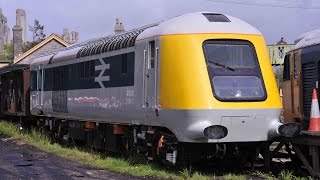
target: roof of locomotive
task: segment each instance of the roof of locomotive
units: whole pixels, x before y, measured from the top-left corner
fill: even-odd
[[[24,70],[29,68],[29,65],[27,64],[10,64],[12,65],[5,66],[1,68],[0,69],[0,74],[4,74],[10,72],[20,70]]]
[[[180,34],[186,34],[209,33],[224,33],[245,34],[249,34],[262,35],[257,29],[245,22],[237,18],[230,16],[217,13],[209,12],[196,12],[192,13],[186,14],[169,19],[162,22],[157,26],[152,27],[147,29],[138,36],[137,40],[145,39],[146,38],[153,37],[161,35]]]
[[[293,49],[291,50],[296,50],[302,48],[314,45],[320,44],[320,28],[317,29],[306,33],[304,33],[299,36]]]
[[[44,57],[35,58],[30,64],[42,64],[46,62],[53,63],[70,60],[102,53],[117,50],[134,46],[136,41],[151,37],[173,34],[183,34],[206,33],[224,33],[249,34],[262,35],[257,29],[243,21],[234,17],[217,13],[207,12],[197,12],[182,15],[157,23],[145,26],[125,32],[104,37],[98,38],[74,45],[72,45],[58,52],[46,57],[48,59],[44,61]]]

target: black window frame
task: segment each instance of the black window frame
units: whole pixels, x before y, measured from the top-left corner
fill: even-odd
[[[209,39],[207,40],[206,40],[202,43],[202,47],[206,63],[211,86],[213,95],[218,101],[223,102],[259,102],[264,101],[267,99],[268,95],[262,73],[257,54],[256,49],[253,43],[247,40],[237,39]],[[224,68],[219,67],[219,68],[208,65],[208,61],[206,49],[206,45],[211,43],[227,45],[225,44],[236,45],[249,45],[252,49],[253,56],[256,62],[256,67],[254,68],[244,68],[230,67],[234,70],[228,70]],[[258,77],[261,81],[262,88],[264,93],[264,96],[254,99],[235,99],[237,98],[225,99],[220,97],[216,95],[212,79],[212,78],[216,76],[254,76]],[[228,71],[228,74],[224,73]]]
[[[209,22],[224,22],[226,23],[231,22],[229,18],[222,14],[212,13],[204,13],[202,14],[206,17]]]
[[[156,41],[154,40],[152,40],[148,42],[148,52],[149,50],[148,57],[148,69],[153,69],[155,68],[156,48]]]

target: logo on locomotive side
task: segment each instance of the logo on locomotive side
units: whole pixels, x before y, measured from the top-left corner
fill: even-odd
[[[102,58],[99,58],[99,63],[100,61],[101,65],[95,66],[95,71],[101,71],[98,77],[95,77],[94,81],[99,83],[99,85],[103,88],[105,88],[104,84],[101,82],[105,81],[109,81],[110,80],[110,76],[109,75],[103,76],[105,71],[109,69],[110,69],[110,64],[106,64]]]

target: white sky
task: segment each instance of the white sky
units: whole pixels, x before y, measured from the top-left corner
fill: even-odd
[[[119,17],[123,23],[126,30],[131,29],[172,17],[186,13],[200,11],[212,11],[230,15],[242,19],[255,27],[263,33],[268,44],[276,43],[282,36],[291,44],[297,36],[303,33],[320,27],[320,0],[211,0],[15,0],[0,0],[0,6],[3,12],[7,17],[10,28],[15,24],[15,12],[18,7],[27,11],[27,22],[29,25],[33,24],[34,19],[38,19],[45,28],[46,35],[53,33],[61,34],[64,27],[74,30],[79,32],[80,41],[107,35],[113,33],[115,22],[115,18]],[[28,32],[29,40],[31,39],[31,33]]]

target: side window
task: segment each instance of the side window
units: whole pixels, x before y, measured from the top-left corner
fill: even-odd
[[[288,54],[285,56],[284,63],[283,76],[283,80],[286,81],[286,80],[290,80],[290,54]]]
[[[150,69],[154,68],[155,62],[155,41],[150,41],[148,47],[149,54],[148,55],[149,59],[148,57],[148,69]]]
[[[42,70],[38,70],[37,73],[37,90],[40,91],[42,87]]]
[[[89,77],[94,77],[95,67],[95,60],[90,60],[92,61],[88,61],[90,62],[89,65]]]
[[[128,67],[127,66],[128,62],[127,58],[127,54],[122,54],[121,57],[122,61],[121,59],[121,72],[122,74],[126,74],[127,72]]]
[[[37,71],[31,71],[31,91],[36,91],[37,89]]]
[[[85,78],[89,78],[94,77],[95,65],[95,61],[93,60],[89,61],[87,61],[79,63],[78,65],[79,69],[79,73],[80,79]]]

